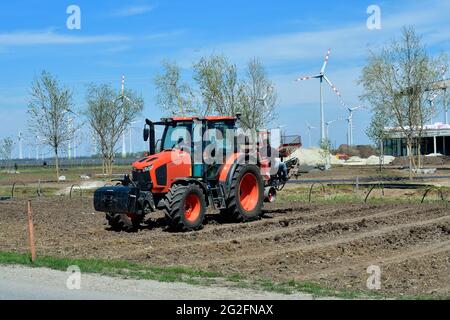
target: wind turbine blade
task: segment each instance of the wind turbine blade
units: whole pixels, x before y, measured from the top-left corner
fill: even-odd
[[[300,81],[310,80],[311,79],[318,78],[322,75],[315,75],[313,76],[307,76],[301,77],[296,79],[295,81],[299,82]]]
[[[328,49],[327,54],[326,54],[322,68],[320,72],[322,74],[324,74],[326,67],[328,63],[331,52],[331,49]]]
[[[337,88],[328,78],[329,77],[324,76],[325,81],[329,84],[332,89],[337,95],[339,98],[343,98],[342,97],[339,90]]]

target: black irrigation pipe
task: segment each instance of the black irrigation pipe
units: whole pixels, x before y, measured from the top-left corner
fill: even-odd
[[[310,188],[309,193],[309,203],[311,203],[312,199],[312,191],[315,185],[318,184],[320,185],[323,193],[325,193],[325,185],[320,182],[316,183],[313,183]]]
[[[424,201],[427,195],[433,190],[437,190],[439,194],[442,201],[446,201],[444,194],[441,189],[435,186],[430,186],[432,187],[427,188],[425,192],[421,201],[421,203],[424,203]],[[448,206],[448,201],[447,204]]]
[[[21,184],[22,186],[26,187],[26,184],[22,182],[14,182],[11,190],[11,198],[14,198],[14,194],[15,188],[17,184]]]
[[[396,183],[383,183],[384,189],[420,189],[433,187],[433,185],[421,184],[414,184],[402,183],[404,184]],[[373,183],[375,184],[368,183],[364,183],[362,184],[358,184],[359,187],[373,188],[371,187],[376,186],[380,185],[380,183]],[[352,184],[328,184],[327,186],[343,186],[354,187],[358,185],[354,183]]]
[[[336,183],[355,182],[355,179],[310,179],[306,180],[291,180],[287,183],[294,184],[301,184],[324,183]],[[406,181],[409,179],[406,177],[380,178],[381,177],[360,177],[359,180],[361,182],[385,182],[402,181]],[[416,177],[413,179],[418,180],[442,179],[449,179],[450,181],[450,176],[429,176],[425,177]]]
[[[384,184],[380,183],[381,184],[376,184],[372,186],[365,199],[364,202],[367,203],[367,201],[371,193],[374,189],[378,187],[379,188],[383,191],[382,192],[383,197],[385,195],[384,188]]]
[[[70,195],[70,199],[72,199],[72,194],[74,187],[78,187],[78,188],[80,191],[80,197],[83,197],[83,191],[81,187],[79,185],[75,184],[71,186],[70,192],[69,197]]]

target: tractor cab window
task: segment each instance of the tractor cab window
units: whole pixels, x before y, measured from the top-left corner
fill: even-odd
[[[208,122],[205,142],[206,146],[211,146],[208,148],[213,149],[214,153],[219,154],[225,156],[228,152],[232,152],[233,143],[234,139],[233,134],[234,123],[229,122],[225,121],[217,121],[213,122]]]
[[[178,149],[190,152],[191,148],[191,138],[192,122],[175,122],[168,125],[165,129],[163,136],[161,149],[163,150]]]

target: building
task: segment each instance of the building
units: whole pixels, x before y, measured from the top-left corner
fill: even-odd
[[[421,150],[421,154],[425,155],[434,154],[440,154],[450,156],[450,124],[438,123],[431,125],[426,125],[422,133]],[[385,128],[386,134],[389,138],[383,140],[384,154],[398,157],[408,155],[406,144],[406,140],[401,130],[394,128]],[[412,153],[417,154],[416,148],[414,148]]]

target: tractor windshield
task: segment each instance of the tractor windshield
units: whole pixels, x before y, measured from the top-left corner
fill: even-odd
[[[175,122],[166,126],[164,133],[163,133],[161,150],[180,149],[186,151],[190,151],[191,147],[191,142],[192,122]]]

